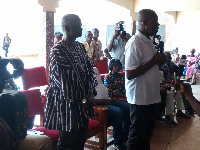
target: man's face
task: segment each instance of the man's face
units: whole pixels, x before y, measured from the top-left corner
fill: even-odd
[[[146,26],[145,27],[150,37],[151,36],[155,36],[158,31],[160,23],[159,25],[158,20],[158,18],[154,17],[151,17],[153,18],[146,21]]]
[[[92,41],[93,35],[91,32],[88,32],[86,36],[86,41],[89,43]]]
[[[72,36],[76,38],[83,36],[82,35],[82,29],[81,25],[82,27],[81,21],[78,21],[72,25],[71,26],[71,30],[70,31]]]
[[[93,31],[93,36],[94,38],[98,38],[99,36],[99,32],[96,30]]]
[[[59,35],[55,36],[55,41],[56,43],[62,40],[62,35]]]
[[[122,69],[121,68],[120,64],[116,63],[114,63],[113,68],[113,72],[118,72]]]

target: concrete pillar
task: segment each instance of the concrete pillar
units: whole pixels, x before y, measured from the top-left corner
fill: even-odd
[[[39,63],[45,67],[48,79],[49,79],[49,59],[50,49],[53,47],[54,43],[54,12],[46,11],[45,13],[44,11],[41,17],[41,21],[40,36],[40,46],[38,54]]]
[[[59,1],[61,0],[38,0],[38,5],[39,3],[42,7],[43,5],[43,13],[41,17],[41,36],[40,47],[41,45],[39,52],[38,51],[38,56],[40,64],[46,67],[46,71],[48,80],[49,82],[49,59],[50,49],[53,47],[54,43],[54,14],[56,11],[56,9],[59,5]]]

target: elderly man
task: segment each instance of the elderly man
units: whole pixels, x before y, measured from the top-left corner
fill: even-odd
[[[157,14],[152,10],[148,9],[140,10],[137,16],[138,26],[138,30],[134,36],[130,39],[126,45],[126,53],[125,63],[126,77],[125,81],[126,93],[127,99],[130,104],[130,115],[131,123],[127,145],[127,150],[150,150],[150,136],[153,130],[154,122],[155,105],[161,101],[160,92],[160,86],[159,69],[158,64],[163,64],[165,61],[165,55],[157,53],[150,36],[155,36],[158,30],[159,23]]]
[[[94,40],[91,39],[93,39],[93,35],[91,31],[87,31],[85,35],[86,41],[83,42],[83,44],[87,52],[92,64],[95,66],[96,62],[97,61],[101,58],[98,57],[98,47]]]
[[[83,150],[86,139],[87,132],[89,119],[89,113],[93,108],[91,104],[93,100],[92,98],[96,92],[95,87],[97,84],[93,69],[86,51],[83,45],[75,40],[82,35],[81,20],[77,15],[73,14],[67,14],[62,19],[62,26],[64,37],[62,41],[58,43],[51,49],[50,56],[50,81],[47,92],[46,118],[46,122],[45,125],[48,129],[59,130],[59,140],[57,146],[58,150],[70,149],[71,150]]]

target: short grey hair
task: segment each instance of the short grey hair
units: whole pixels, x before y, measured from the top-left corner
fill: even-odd
[[[137,17],[137,21],[140,22],[146,21],[153,18],[158,18],[158,17],[155,11],[154,11],[150,9],[143,9],[139,11]]]
[[[61,25],[62,23],[62,29],[64,30],[66,26],[67,25],[71,24],[72,26],[77,24],[81,22],[81,20],[78,15],[72,14],[68,14],[64,16],[63,15],[62,21]]]

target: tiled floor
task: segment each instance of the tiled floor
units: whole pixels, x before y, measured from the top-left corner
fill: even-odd
[[[186,119],[177,117],[177,119],[175,116],[175,120],[178,124],[172,128],[171,126],[166,124],[162,122],[157,121],[157,127],[155,128],[153,136],[151,138],[151,150],[200,150],[200,118],[196,115],[192,116],[190,116],[190,119]],[[195,97],[200,100],[200,85],[194,85],[192,86],[193,92]],[[114,146],[110,146],[107,150],[115,150]],[[169,139],[170,135],[171,133],[171,139],[170,137]],[[166,148],[167,144],[169,146]]]

